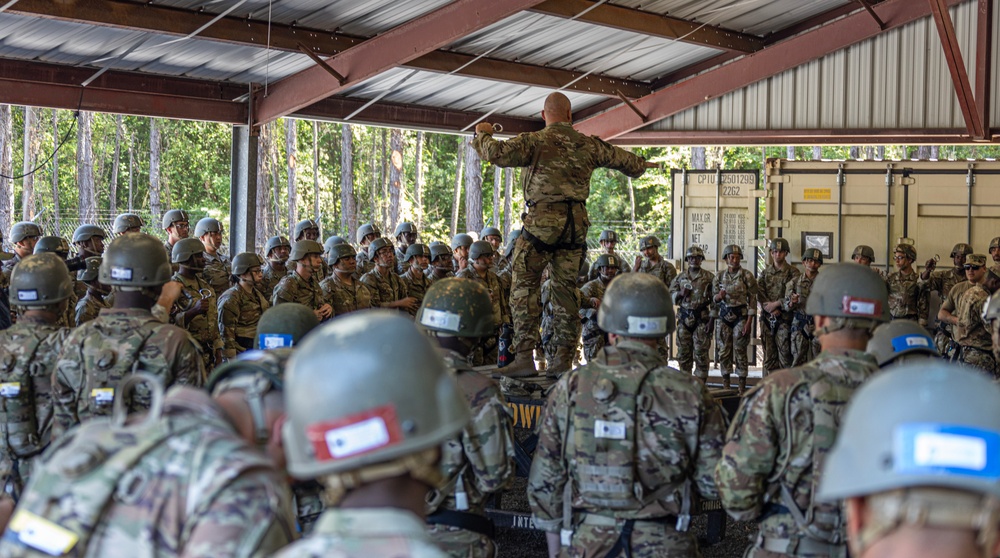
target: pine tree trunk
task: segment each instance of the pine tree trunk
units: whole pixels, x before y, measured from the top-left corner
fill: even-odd
[[[58,110],[53,110],[53,144],[52,167],[52,186],[53,208],[56,230],[61,230],[61,210],[60,205],[59,182],[58,147],[61,139],[58,124]]]
[[[292,230],[298,221],[297,208],[296,171],[297,144],[296,129],[296,121],[292,119],[285,119],[285,139],[287,159],[288,180],[287,182],[288,220],[289,232],[291,237]]]
[[[500,206],[500,192],[503,186],[503,168],[495,166],[493,168],[494,173],[493,196],[493,211],[492,226],[493,226],[499,229],[501,227]]]
[[[10,230],[13,221],[14,201],[14,194],[13,181],[5,177],[13,176],[12,161],[13,123],[11,107],[0,103],[0,231],[6,232]]]
[[[884,160],[885,156],[885,146],[878,146],[876,149],[877,157],[878,159],[883,160]]]
[[[256,215],[257,230],[256,239],[256,245],[263,248],[266,244],[267,239],[274,234],[275,229],[272,228],[270,215],[271,201],[270,176],[268,165],[269,144],[270,140],[264,126],[258,129],[258,152],[256,174],[257,172]]]
[[[633,237],[635,236],[637,231],[636,222],[636,210],[635,193],[632,178],[628,177],[627,180],[630,202],[630,206],[631,226]]]
[[[122,115],[117,115],[116,120],[115,143],[112,169],[109,190],[109,209],[112,214],[117,214],[117,192],[119,172],[123,119]]]
[[[78,124],[77,165],[77,185],[79,193],[79,218],[81,223],[93,223],[96,219],[96,190],[94,176],[94,165],[92,145],[92,132],[93,112],[81,111]]]
[[[380,161],[379,188],[381,192],[381,196],[379,200],[380,213],[383,232],[388,235],[391,230],[388,225],[388,168],[389,164],[388,157],[388,129],[383,128],[381,131],[381,146],[380,155],[377,161]]]
[[[851,146],[849,152],[849,158],[854,159],[856,159],[855,160],[860,158],[860,147],[858,146]]]
[[[356,202],[354,190],[354,168],[353,145],[353,133],[351,125],[344,123],[342,127],[341,134],[341,229],[345,231],[349,240],[355,239],[356,230],[358,226],[358,219]]]
[[[873,146],[868,146],[865,148],[866,158],[868,160],[873,160],[875,157],[875,151]]]
[[[314,120],[313,125],[313,177],[314,181],[313,202],[313,219],[320,222],[320,192],[319,169],[319,148],[318,144],[319,128],[319,123]]]
[[[128,211],[133,213],[134,209],[134,146],[136,142],[135,136],[133,136],[130,142],[129,149],[129,167],[128,190]]]
[[[272,229],[276,234],[282,230],[281,223],[281,217],[282,213],[280,199],[281,201],[281,187],[279,178],[278,141],[278,134],[277,121],[267,124],[267,135],[269,139],[268,145],[269,149],[268,156],[269,161],[270,183],[273,194],[272,200],[273,204],[273,209],[272,213],[273,225]],[[290,225],[286,228],[290,229],[294,225]],[[295,241],[291,237],[289,241]]]
[[[400,198],[402,189],[403,167],[403,137],[402,130],[394,127],[391,131],[390,147],[391,153],[388,161],[389,167],[389,180],[388,184],[389,192],[389,221],[387,229],[394,229],[400,221]]]
[[[466,224],[469,231],[480,232],[483,227],[482,166],[479,154],[473,147],[471,141],[465,141],[465,178],[466,200]]]
[[[931,159],[931,150],[930,146],[926,145],[922,145],[918,147],[916,156],[918,160],[922,160],[923,161]]]
[[[505,185],[504,202],[504,226],[503,230],[505,240],[509,237],[512,225],[512,200],[514,176],[514,168],[508,168],[504,170]]]
[[[26,106],[24,117],[23,151],[22,182],[22,219],[28,221],[34,218],[36,210],[34,187],[34,174],[30,172],[34,168],[35,154],[33,136],[35,109]]]
[[[378,193],[380,189],[381,180],[379,176],[376,163],[378,159],[377,154],[377,137],[373,130],[371,134],[370,167],[370,174],[371,178],[370,187],[371,211],[370,218],[372,224],[379,224],[379,216]],[[382,225],[378,225],[380,229]]]
[[[706,159],[706,148],[701,146],[691,148],[691,165],[694,170],[704,170],[707,168]]]
[[[793,146],[787,146],[786,149],[786,158],[789,160],[794,161],[796,158],[796,154],[795,147]]]
[[[940,146],[936,145],[932,145],[934,146],[930,146],[930,158],[935,160],[939,159],[940,153]]]
[[[161,146],[159,125],[157,119],[151,119],[150,124],[150,146],[149,191],[150,209],[153,216],[159,217],[162,213],[160,193],[160,168]]]
[[[416,141],[416,160],[414,192],[415,214],[415,220],[418,230],[423,230],[423,217],[424,213],[423,206],[423,153],[424,133],[418,131]]]
[[[813,160],[818,160],[822,159],[822,147],[820,146],[813,146],[813,154],[812,156]]]
[[[461,201],[462,183],[464,156],[465,147],[469,142],[469,138],[463,138],[459,143],[457,152],[456,173],[451,220],[451,236],[458,234],[458,229],[459,205]]]

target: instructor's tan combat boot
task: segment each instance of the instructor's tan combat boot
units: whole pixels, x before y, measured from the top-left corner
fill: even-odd
[[[526,349],[517,351],[514,361],[509,365],[498,370],[501,375],[513,378],[522,378],[537,375],[532,349]]]
[[[546,376],[553,378],[557,378],[572,369],[573,351],[571,347],[560,346],[556,348],[552,361],[546,369]]]
[[[738,377],[738,394],[741,396],[746,393],[746,385],[747,379],[744,377]]]
[[[731,379],[730,375],[724,375],[723,378],[723,388],[726,389],[731,389]]]

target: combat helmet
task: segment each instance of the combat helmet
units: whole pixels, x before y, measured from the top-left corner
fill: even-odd
[[[117,237],[110,244],[105,252],[100,268],[99,281],[105,285],[129,288],[158,287],[169,281],[172,275],[172,269],[162,244],[156,237],[143,233],[136,233]]]
[[[232,275],[239,276],[248,272],[251,268],[263,266],[264,262],[257,253],[250,252],[244,252],[237,254],[231,261]]]
[[[989,248],[991,250],[995,248],[1000,248],[1000,236],[993,238],[990,243]]]
[[[411,222],[400,222],[396,227],[394,232],[393,237],[398,239],[401,234],[411,233],[412,234],[417,234],[417,229],[415,225]]]
[[[84,224],[76,228],[72,237],[72,242],[75,244],[89,240],[95,236],[103,239],[107,236],[104,230],[98,226],[91,224]]]
[[[199,238],[208,233],[216,233],[214,232],[222,233],[222,225],[220,221],[209,216],[198,221],[195,228],[194,235],[195,237]]]
[[[739,246],[734,244],[730,244],[725,247],[723,251],[722,258],[725,260],[729,255],[733,254],[737,254],[742,258],[744,255],[742,248]]]
[[[910,244],[901,243],[895,246],[894,253],[898,252],[901,253],[909,259],[915,261],[917,257],[917,253],[915,247]]]
[[[495,227],[487,226],[482,229],[478,237],[483,240],[488,236],[495,236],[500,237],[501,241],[503,236],[500,230]]]
[[[617,232],[609,229],[604,229],[600,234],[599,238],[599,242],[607,241],[612,242],[618,242],[619,238]]]
[[[879,323],[889,321],[888,294],[886,285],[879,275],[866,266],[851,262],[852,263],[836,263],[824,267],[822,273],[818,274],[806,303],[805,313],[814,316],[823,316],[842,319],[819,334],[832,332],[847,327],[872,330]]]
[[[310,254],[322,254],[324,250],[322,245],[315,241],[309,240],[299,240],[294,242],[288,260],[294,262],[296,262],[304,258]]]
[[[340,259],[347,257],[356,257],[357,253],[353,246],[345,243],[332,246],[328,254],[327,264],[330,266],[334,266],[338,264]]]
[[[43,233],[40,226],[33,222],[27,221],[23,221],[14,224],[11,229],[10,234],[10,241],[15,244],[29,237],[41,237]]]
[[[33,254],[52,253],[64,260],[69,256],[70,246],[66,239],[56,236],[44,236],[39,238],[33,250]]]
[[[374,260],[376,254],[380,249],[388,247],[389,249],[393,248],[392,241],[384,237],[378,237],[371,242],[368,246],[368,256],[370,260]]]
[[[493,246],[488,242],[480,240],[481,241],[476,241],[471,244],[468,257],[470,261],[474,261],[483,256],[492,256],[495,252]]]
[[[204,244],[197,238],[187,238],[180,240],[173,245],[171,255],[171,262],[177,264],[188,262],[193,255],[204,253]]]
[[[973,249],[970,244],[964,243],[957,243],[953,248],[951,252],[949,257],[953,258],[960,254],[967,256],[973,254]]]
[[[1000,416],[990,411],[1000,407],[1000,387],[982,374],[941,360],[931,360],[894,367],[867,380],[852,396],[845,413],[834,446],[826,458],[817,496],[818,500],[831,502],[854,497],[865,497],[873,518],[856,539],[851,539],[852,555],[860,556],[868,545],[903,525],[967,529],[977,533],[977,543],[992,552],[997,536],[997,527],[1000,514],[1000,470],[997,466],[997,444],[1000,437]]]
[[[302,304],[289,302],[275,305],[264,312],[261,316],[256,329],[255,349],[265,349],[290,348],[298,345],[308,333],[318,326],[319,321],[313,310]]]
[[[265,256],[269,257],[271,252],[275,248],[285,246],[291,248],[291,244],[289,242],[287,238],[279,235],[270,237],[266,243],[265,248]]]
[[[69,298],[73,292],[72,278],[64,261],[54,253],[47,252],[27,256],[14,267],[10,279],[10,302],[13,306],[34,307],[52,305]]]
[[[651,235],[645,237],[640,240],[639,245],[639,251],[643,251],[649,248],[654,247],[661,247],[661,241],[655,235]]]
[[[140,228],[144,226],[144,222],[139,215],[132,213],[121,213],[115,219],[113,225],[113,233],[117,235],[123,234],[132,228]]]
[[[329,236],[324,243],[324,252],[328,254],[332,247],[336,245],[345,244],[346,240],[342,237],[337,235]]]
[[[293,232],[293,238],[296,240],[301,240],[306,230],[312,229],[316,229],[318,235],[319,227],[318,222],[312,219],[306,219],[298,222],[295,226]]]
[[[270,354],[281,350],[287,355],[279,361],[287,361],[291,353],[290,349],[278,349],[268,352],[256,350],[243,352],[233,360],[215,369],[206,383],[206,389],[213,397],[230,390],[237,389],[243,391],[253,424],[255,443],[259,446],[265,446],[270,438],[270,430],[267,425],[265,403],[264,399],[267,394],[274,392],[281,393],[284,387],[280,363],[276,368]]]
[[[875,263],[875,255],[874,251],[872,247],[867,245],[858,245],[854,250],[852,254],[852,259],[856,257],[863,257],[869,259],[870,263]]]
[[[420,243],[416,243],[407,247],[407,249],[404,255],[403,261],[406,262],[410,261],[415,256],[424,256],[429,258],[431,254],[429,247],[427,245]]]
[[[692,245],[687,250],[685,256],[685,260],[689,258],[700,258],[704,259],[705,255],[701,247]]]
[[[513,253],[517,239],[521,236],[522,232],[521,229],[513,229],[510,233],[505,251],[504,252],[504,257],[509,258]]]
[[[460,233],[453,236],[450,245],[450,249],[454,250],[460,247],[470,247],[474,241],[471,235],[464,233]]]
[[[372,223],[367,223],[362,225],[357,229],[356,234],[356,240],[359,244],[363,241],[366,236],[373,234],[377,236],[381,236],[381,233],[377,226]]]
[[[453,253],[450,247],[444,244],[436,245],[430,247],[430,257],[432,262],[436,260],[442,256],[447,256],[450,258],[453,254]]]
[[[417,313],[415,321],[421,329],[451,336],[479,338],[493,336],[497,326],[494,321],[491,298],[487,289],[482,283],[471,279],[459,278],[445,278],[433,283],[428,289]]]
[[[85,258],[85,267],[77,272],[77,280],[83,282],[89,282],[98,279],[99,271],[102,259],[101,257],[93,256]]]
[[[769,246],[769,251],[776,251],[789,252],[790,248],[789,244],[787,240],[783,238],[775,238],[770,241]]]
[[[890,364],[900,364],[906,360],[896,361],[906,355],[918,355],[930,357],[936,357],[940,356],[933,339],[927,330],[914,321],[905,319],[897,319],[881,325],[875,329],[868,343],[867,352],[876,358],[880,367],[884,367]]]
[[[822,251],[816,248],[807,248],[802,255],[802,261],[809,259],[814,260],[821,264],[823,263],[823,255]]]
[[[164,231],[174,225],[174,223],[182,221],[190,221],[188,213],[184,210],[178,209],[173,209],[164,213],[161,224],[161,227]]]
[[[596,260],[594,266],[598,270],[605,267],[619,268],[621,261],[619,257],[615,255],[609,254],[600,254]]]
[[[675,314],[668,288],[663,282],[652,275],[643,273],[628,273],[615,278],[609,285],[598,309],[598,325],[603,331],[628,337],[647,338],[661,338],[672,333],[675,329]]]
[[[335,504],[347,490],[373,481],[406,475],[435,488],[443,482],[438,466],[440,445],[462,430],[469,418],[468,404],[435,348],[410,320],[394,312],[373,311],[346,315],[324,325],[308,338],[291,358],[285,380],[285,399],[289,417],[283,428],[283,437],[290,475],[300,479],[322,478],[328,500]],[[330,362],[336,362],[351,374],[330,374]],[[398,360],[401,353],[407,356],[405,366]]]

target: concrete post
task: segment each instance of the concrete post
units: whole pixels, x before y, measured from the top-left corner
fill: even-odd
[[[231,200],[230,237],[229,241],[231,257],[241,252],[256,252],[256,217],[258,142],[258,135],[251,133],[250,126],[234,125],[232,136],[231,173]]]

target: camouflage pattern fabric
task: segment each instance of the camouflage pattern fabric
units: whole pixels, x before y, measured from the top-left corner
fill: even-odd
[[[357,248],[356,263],[356,273],[359,278],[365,274],[373,270],[376,266],[369,258],[367,252],[367,246],[360,246]]]
[[[780,369],[792,366],[793,359],[790,344],[792,313],[783,309],[783,303],[779,309],[780,314],[776,318],[763,310],[763,304],[773,302],[784,302],[786,284],[796,279],[800,274],[799,270],[792,265],[786,263],[781,269],[777,269],[773,264],[764,269],[758,277],[758,286],[759,292],[757,302],[761,305],[760,318],[760,334],[764,349],[763,374]]]
[[[441,276],[438,276],[433,267],[429,267],[425,272],[425,276],[428,281],[428,287],[436,281],[444,278],[455,277],[455,271],[450,271]]]
[[[397,275],[404,275],[411,267],[412,262],[408,261],[404,261],[406,249],[400,242],[395,247],[396,271]]]
[[[453,351],[444,351],[444,358],[469,404],[473,418],[458,437],[448,441],[442,446],[441,471],[451,489],[445,494],[435,494],[441,502],[437,509],[455,510],[485,516],[486,502],[489,496],[507,487],[514,478],[514,442],[512,418],[499,387],[495,382],[471,369],[466,358]],[[454,558],[492,558],[496,553],[495,543],[484,535],[449,525],[436,524],[427,526],[431,537],[437,546]],[[463,506],[459,506],[455,496],[459,492],[464,493]]]
[[[263,312],[269,308],[270,304],[262,294],[253,287],[249,293],[239,285],[235,285],[223,293],[219,299],[218,329],[223,345],[223,354],[224,358],[230,359],[245,351],[253,349],[257,326]]]
[[[618,274],[630,272],[633,270],[632,269],[621,255],[613,251],[608,253],[614,256],[619,260],[618,269]],[[590,266],[587,276],[587,281],[592,281],[598,278],[600,274],[596,259]],[[676,275],[676,270],[674,272]]]
[[[958,301],[957,308],[954,314],[958,319],[958,325],[954,328],[956,342],[961,346],[960,359],[966,365],[980,369],[993,377],[997,377],[997,368],[992,352],[992,339],[989,326],[982,318],[983,307],[990,295],[981,285],[971,285],[962,295]]]
[[[53,420],[52,375],[55,369],[56,359],[70,330],[51,325],[29,317],[23,317],[18,323],[0,332],[0,418],[4,424],[0,441],[0,478],[3,492],[17,498],[28,481],[34,459],[50,442]]]
[[[937,291],[943,302],[954,286],[967,280],[963,268],[954,268],[952,269],[938,270],[931,273],[928,279],[925,283],[925,289],[928,294],[932,291]],[[954,333],[954,327],[943,322],[938,322],[934,335],[935,346],[942,355],[946,354],[950,339]]]
[[[639,267],[639,272],[651,274],[663,281],[665,285],[669,288],[678,274],[676,267],[672,263],[662,258],[657,262],[653,262],[648,258],[644,258]]]
[[[96,318],[101,310],[112,307],[107,303],[107,296],[88,288],[86,294],[80,299],[75,308],[74,326],[79,326]]]
[[[360,281],[368,287],[372,294],[372,307],[380,307],[401,299],[405,298],[407,290],[406,286],[401,278],[389,269],[384,276],[380,267],[375,266],[372,270],[362,276]]]
[[[805,314],[805,306],[815,278],[809,278],[806,273],[802,273],[786,284],[783,305],[784,310],[792,315],[791,332],[791,338],[792,366],[800,366],[816,357],[822,351],[818,340],[815,336],[815,325],[812,316]],[[798,294],[798,302],[794,304],[791,300],[791,294]]]
[[[274,554],[274,558],[401,558],[449,558],[431,540],[421,519],[412,513],[397,508],[355,508],[351,509],[328,509],[322,514],[309,535]]]
[[[171,280],[182,284],[182,293],[178,299],[178,303],[188,298],[192,304],[202,298],[202,292],[211,293],[206,300],[209,309],[204,313],[187,320],[176,304],[172,310],[172,321],[179,327],[186,329],[199,344],[204,365],[206,371],[210,371],[217,365],[222,364],[215,362],[215,351],[223,348],[223,342],[219,334],[218,299],[209,282],[201,278],[197,273],[192,277],[186,277],[178,272],[174,274]]]
[[[275,289],[278,284],[290,271],[286,268],[277,269],[272,262],[268,261],[262,267],[262,272],[263,280],[257,285],[258,289],[268,300],[272,299]]]
[[[656,350],[641,343],[626,340],[604,350],[593,362],[565,374],[552,389],[539,422],[539,439],[528,482],[528,497],[536,525],[548,532],[559,532],[563,519],[563,500],[566,484],[571,483],[574,533],[567,554],[571,556],[606,556],[619,537],[625,520],[637,520],[629,542],[632,556],[698,556],[692,533],[675,531],[675,525],[664,521],[665,516],[681,514],[685,487],[705,498],[714,499],[717,495],[712,473],[719,458],[725,427],[722,412],[701,381],[664,366]],[[621,464],[634,462],[635,494],[647,495],[643,502],[614,509],[588,501],[580,484],[585,465],[590,468],[591,463]],[[581,373],[589,374],[585,369],[597,372],[595,386],[601,386],[601,377],[618,385],[635,384],[637,375],[645,375],[636,397],[651,402],[650,408],[640,412],[634,408],[636,426],[623,416],[619,407],[610,415],[611,403],[601,404],[580,389]],[[581,447],[602,447],[591,431],[577,432],[574,415],[612,421],[626,421],[626,441],[634,445],[634,454],[628,455],[607,451],[584,456]],[[607,482],[624,482],[612,476]],[[624,360],[624,365],[607,366]]]
[[[352,278],[352,284],[347,284],[335,271],[320,283],[324,296],[330,303],[334,310],[334,315],[338,316],[360,310],[368,309],[373,306],[372,294],[368,286],[362,283],[358,279]]]
[[[713,278],[713,297],[719,294],[721,290],[726,290],[726,295],[719,306],[719,315],[716,321],[716,342],[719,355],[719,364],[723,376],[731,376],[734,359],[737,376],[744,378],[748,376],[748,348],[752,334],[752,327],[744,334],[743,329],[751,304],[755,304],[759,297],[756,279],[748,270],[741,268],[735,273],[725,270],[721,271]],[[723,305],[728,309],[724,312]]]
[[[551,263],[552,301],[564,309],[554,315],[556,331],[573,331],[573,327],[565,321],[576,319],[578,307],[574,305],[573,289],[583,254],[581,249],[586,243],[589,221],[584,203],[589,196],[591,175],[596,168],[603,167],[618,170],[633,178],[641,176],[645,170],[644,159],[597,138],[584,135],[574,130],[570,122],[548,124],[543,130],[521,134],[511,140],[500,142],[487,133],[478,133],[471,144],[483,159],[500,167],[530,167],[523,174],[522,190],[527,209],[523,216],[522,234],[516,241],[511,265],[512,279],[510,302],[513,313],[515,352],[529,351],[540,344],[539,328],[542,312],[540,298],[541,273]]]
[[[53,382],[53,394],[55,401],[54,437],[91,416],[110,414],[112,399],[118,384],[124,376],[134,370],[143,371],[161,379],[166,387],[177,384],[199,387],[205,382],[204,364],[194,339],[184,329],[158,321],[147,309],[103,309],[97,318],[73,330],[64,343],[58,357]],[[149,407],[148,394],[139,389],[129,409],[144,409]]]
[[[456,273],[456,277],[470,279],[480,283],[489,290],[494,320],[498,326],[507,323],[511,323],[511,316],[510,307],[497,276],[491,270],[487,270],[485,277],[481,276],[471,264],[464,269]],[[498,363],[498,348],[497,337],[495,336],[490,340],[485,340],[483,344],[475,350],[472,358],[473,364],[477,366]]]
[[[202,275],[206,281],[210,284],[214,292],[217,295],[225,291],[231,286],[230,280],[232,273],[229,257],[217,252],[214,256],[204,251],[205,265]]]
[[[111,433],[105,423],[95,423],[61,438],[45,455],[45,465],[37,473],[41,480],[63,479],[62,483],[91,483],[78,486],[77,492],[89,487],[98,492],[97,484],[111,483],[106,503],[88,502],[69,508],[49,505],[52,500],[68,495],[52,493],[52,483],[30,483],[20,506],[58,525],[86,525],[93,519],[97,522],[83,534],[73,556],[106,558],[129,557],[172,558],[176,557],[267,556],[289,543],[295,534],[290,499],[283,476],[260,451],[243,440],[224,413],[203,391],[187,388],[174,388],[167,394],[161,423],[165,438],[140,455],[126,471],[101,466],[118,452],[107,452],[89,463],[95,473],[74,480],[66,479],[62,464],[77,457],[78,447],[72,444],[75,437],[101,438],[106,444],[111,435],[117,444],[135,443],[143,430]],[[44,555],[19,542],[16,535],[0,541],[0,554],[3,558]]]
[[[554,304],[551,297],[551,280],[546,280],[541,286],[541,300],[543,312],[541,323],[541,346],[547,362],[552,362],[558,347],[572,347],[575,353],[582,333],[582,323],[578,316],[574,316],[570,319],[560,319],[558,323],[567,325],[572,329],[557,331],[555,327],[555,314],[565,311],[564,307]],[[592,307],[590,299],[585,297],[579,289],[574,287],[572,292],[576,305],[581,311]]]
[[[605,345],[607,340],[605,332],[600,329],[597,323],[597,308],[589,309],[581,308],[579,313],[582,324],[582,332],[581,332],[584,355],[588,361],[597,357]],[[580,288],[583,298],[602,300],[607,286],[599,276],[598,278],[590,281]]]
[[[429,281],[422,270],[415,266],[410,266],[400,277],[405,286],[406,296],[416,298],[419,305],[423,300],[426,292],[430,285]],[[416,316],[416,309],[410,312],[412,316]]]
[[[709,354],[712,332],[710,328],[711,317],[710,312],[714,274],[702,268],[696,273],[690,268],[676,276],[670,285],[670,291],[674,302],[679,308],[676,333],[677,345],[677,358],[680,370],[686,374],[691,374],[693,367],[697,376],[704,380],[708,378]],[[686,288],[687,294],[683,292]]]
[[[326,298],[318,282],[311,279],[305,279],[294,270],[284,277],[275,288],[271,301],[272,306],[287,302],[294,302],[302,304],[314,310],[318,309],[327,302]]]
[[[968,281],[965,281],[955,284],[947,294],[943,297],[940,309],[955,314],[957,310],[958,303],[966,291],[974,285]],[[956,332],[954,327],[951,327],[950,332],[951,337],[947,341],[943,349],[939,351],[942,356],[949,359],[958,359],[960,346],[955,339]]]
[[[927,292],[919,281],[919,275],[913,270],[907,274],[897,271],[888,275],[886,282],[889,294],[889,306],[890,314],[893,319],[908,319],[916,321],[922,326],[926,327],[927,323],[928,307]]]
[[[845,558],[847,553],[839,504],[817,504],[813,499],[826,454],[833,445],[843,408],[852,393],[878,369],[875,358],[861,350],[825,351],[804,366],[781,371],[770,375],[746,394],[729,429],[722,455],[715,472],[715,478],[724,507],[730,516],[739,521],[758,521],[760,534],[746,556],[823,556]],[[812,518],[814,527],[830,530],[834,543],[820,544],[798,525],[788,507],[793,502],[806,518]],[[791,502],[781,496],[783,490],[788,492]]]

